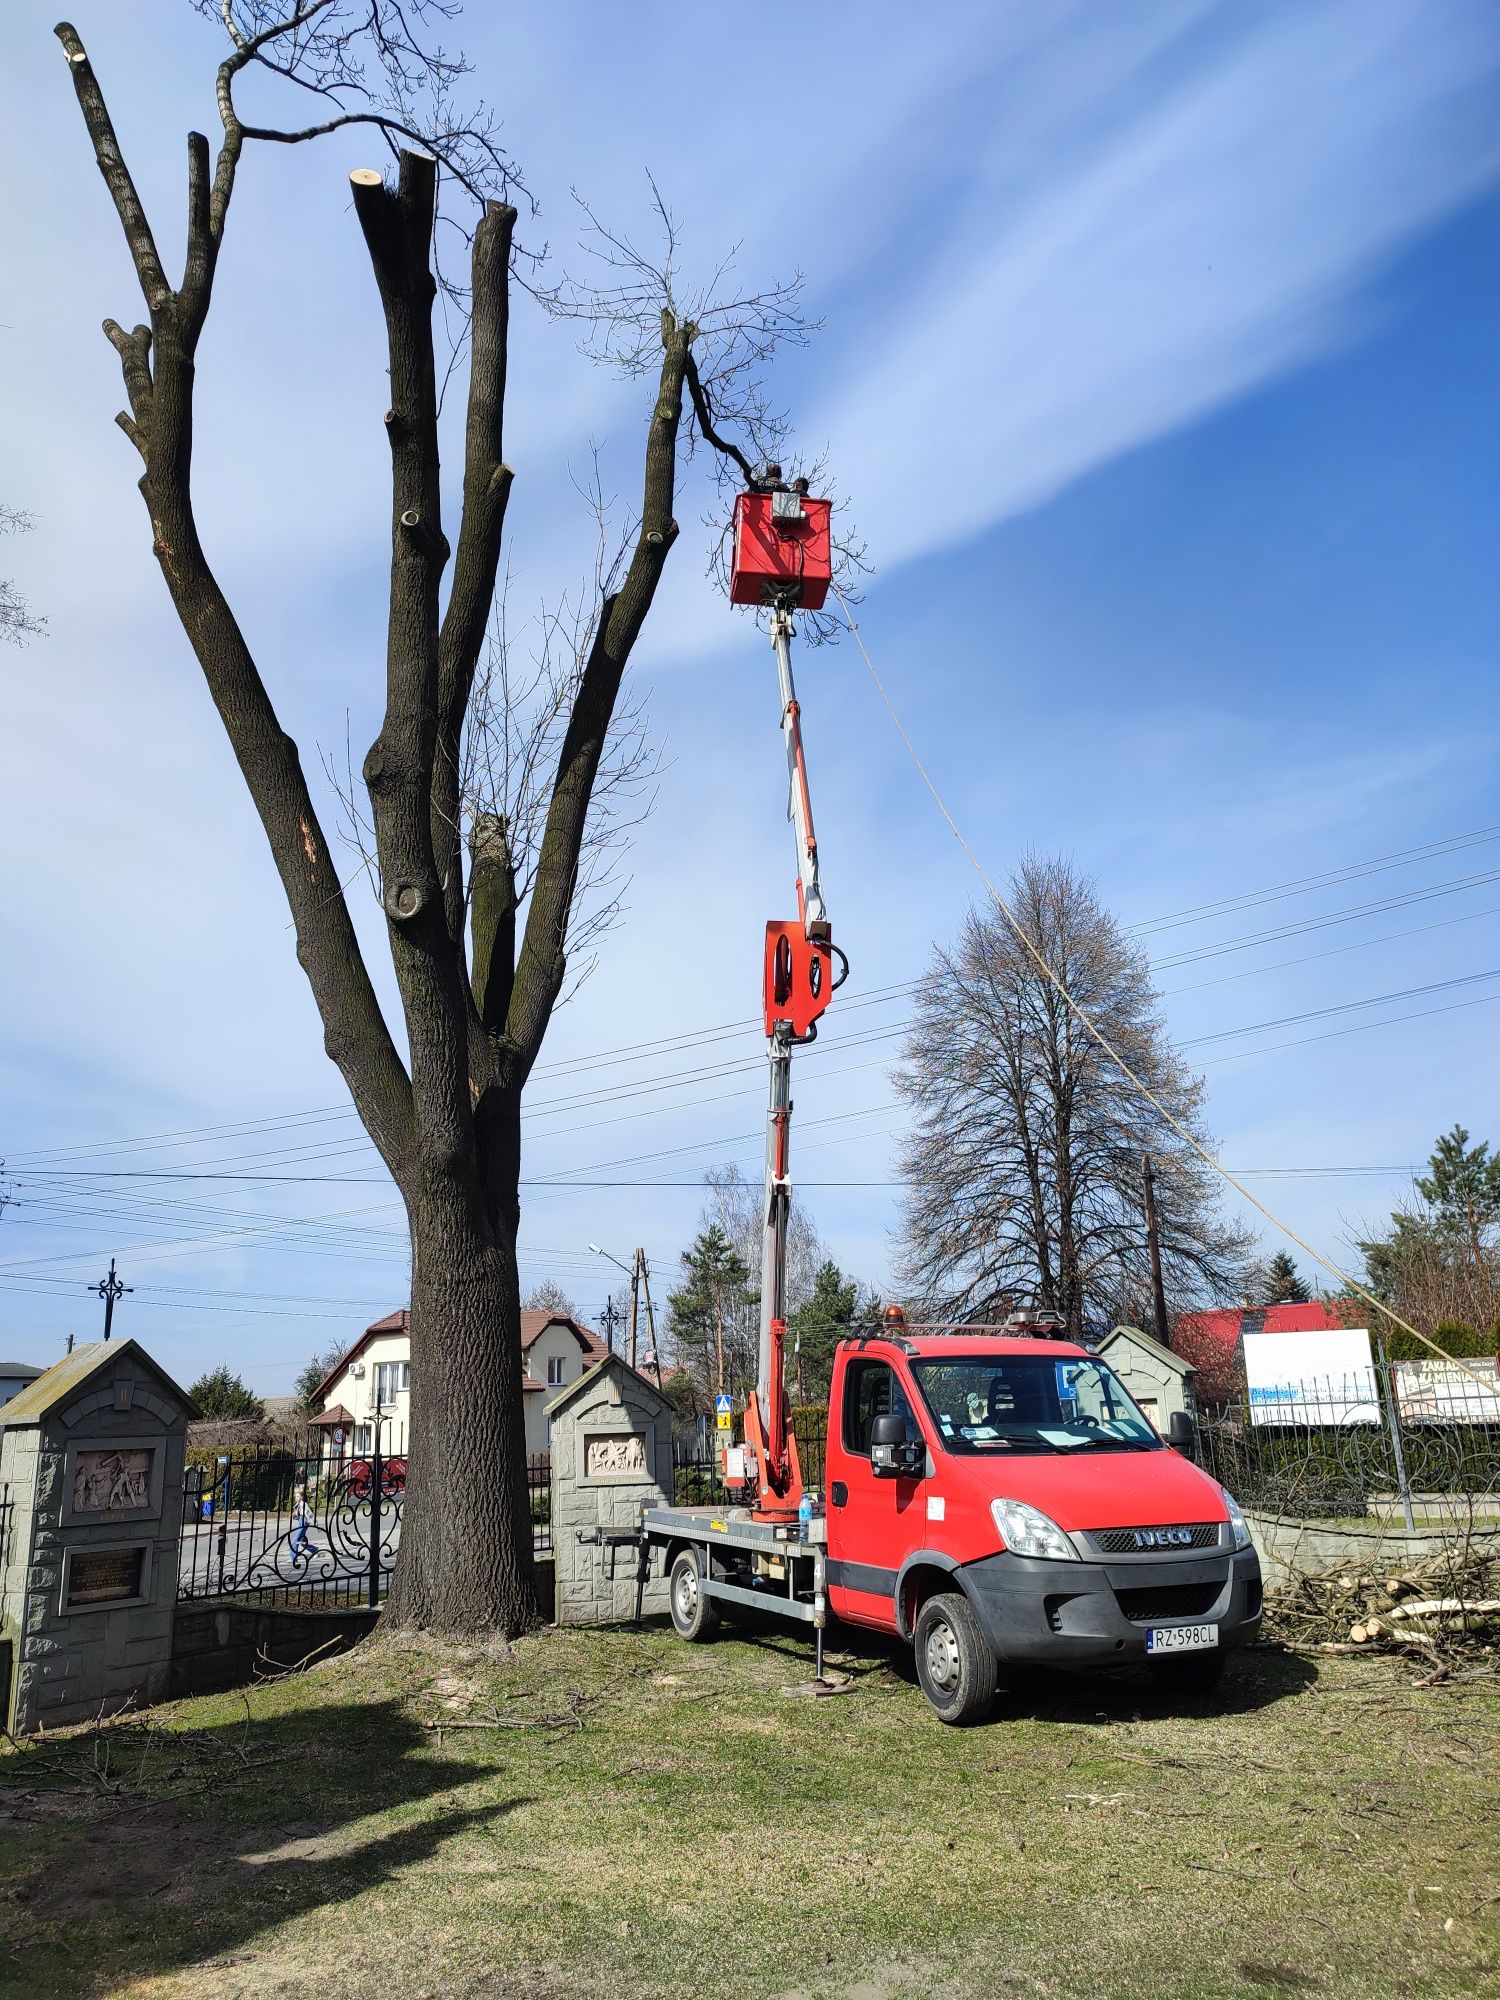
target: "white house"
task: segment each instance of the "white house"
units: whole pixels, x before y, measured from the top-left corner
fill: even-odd
[[[372,1449],[374,1412],[378,1407],[389,1426],[382,1433],[382,1448],[398,1452],[405,1447],[409,1424],[411,1373],[410,1315],[405,1308],[372,1323],[329,1372],[312,1397],[319,1429],[344,1429],[351,1450],[360,1455]],[[543,1407],[561,1388],[574,1381],[607,1351],[603,1343],[588,1329],[564,1313],[531,1309],[520,1314],[527,1455],[543,1454],[548,1448],[550,1427]]]

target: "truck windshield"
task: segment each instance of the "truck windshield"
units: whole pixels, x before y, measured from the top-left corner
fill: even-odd
[[[1107,1366],[1095,1359],[998,1354],[912,1362],[912,1370],[945,1447],[956,1454],[999,1452],[1139,1451],[1164,1448],[1154,1429]]]

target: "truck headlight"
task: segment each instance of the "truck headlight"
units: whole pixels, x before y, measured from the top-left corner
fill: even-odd
[[[992,1516],[1005,1548],[1020,1556],[1064,1560],[1079,1560],[1077,1551],[1061,1528],[1040,1510],[1017,1500],[996,1498],[991,1504]]]
[[[1245,1517],[1237,1501],[1227,1488],[1220,1488],[1227,1508],[1233,1544],[1236,1551],[1250,1547],[1252,1539]]]

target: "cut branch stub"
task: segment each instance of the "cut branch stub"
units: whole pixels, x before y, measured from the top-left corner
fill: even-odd
[[[426,890],[419,884],[409,880],[392,881],[386,887],[383,899],[384,908],[391,919],[399,923],[408,923],[420,914],[428,900]]]

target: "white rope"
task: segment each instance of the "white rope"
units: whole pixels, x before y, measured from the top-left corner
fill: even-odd
[[[929,794],[959,846],[1012,931],[1078,1021],[1148,1103],[1197,1156],[1267,1220],[1350,1291],[1439,1356],[1464,1370],[1489,1389],[1493,1386],[1487,1376],[1461,1358],[1449,1355],[1432,1339],[1392,1309],[1300,1235],[1237,1178],[1158,1099],[1074,997],[1014,915],[950,812],[897,712],[873,662],[845,596],[836,581],[831,584],[876,689]]]

